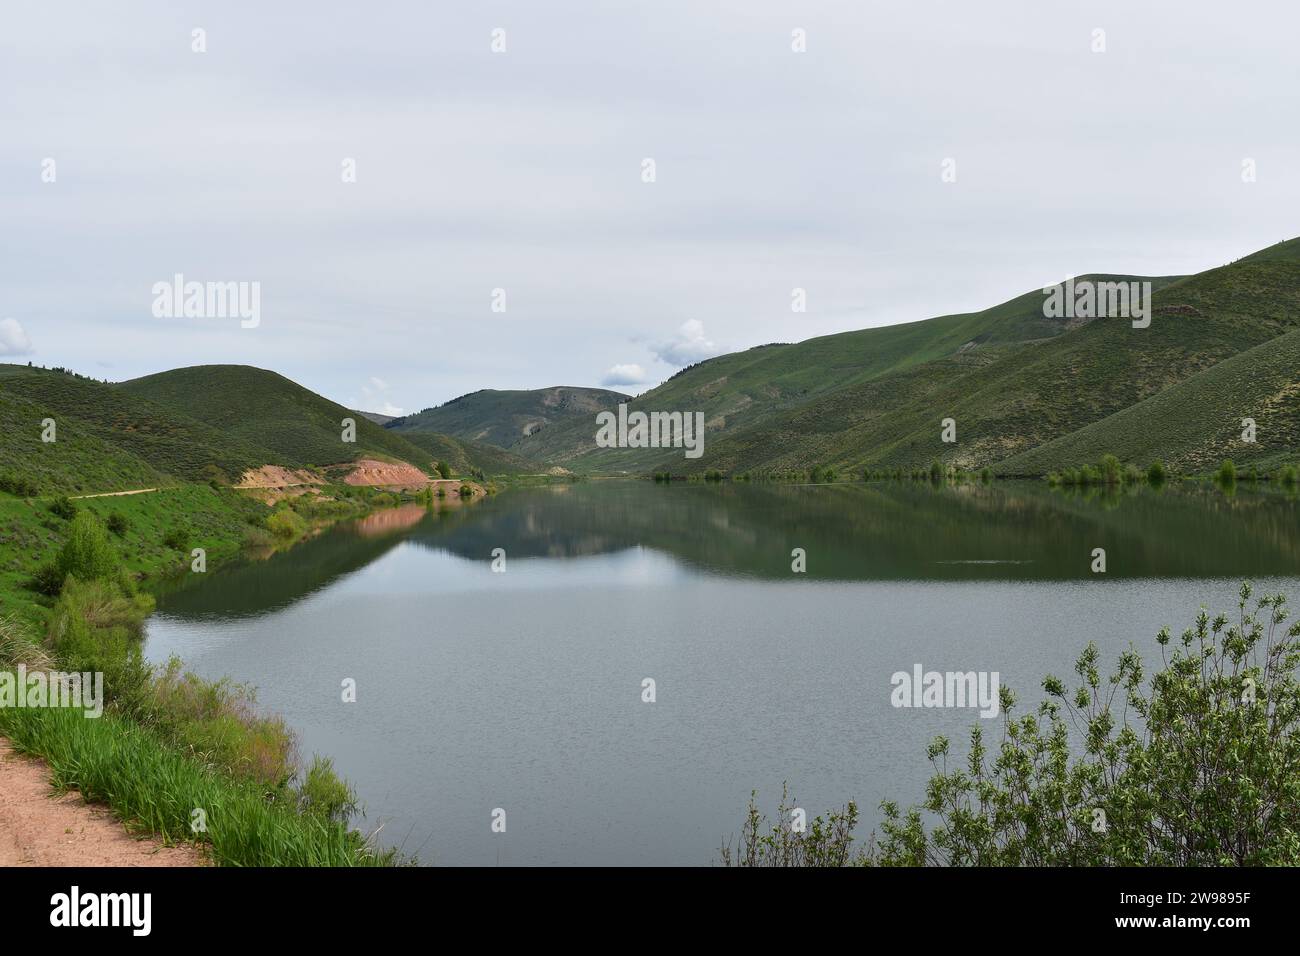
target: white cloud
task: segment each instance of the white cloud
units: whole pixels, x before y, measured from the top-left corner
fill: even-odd
[[[647,374],[640,364],[617,364],[609,369],[602,379],[601,384],[608,387],[629,386],[644,384],[648,378]]]
[[[691,319],[683,323],[674,339],[651,348],[661,361],[674,366],[685,366],[720,354],[720,350],[716,344],[705,335],[703,323],[699,320]]]
[[[404,409],[394,404],[389,398],[388,394],[390,386],[385,380],[372,376],[369,380],[369,384],[362,386],[362,401],[355,403],[360,410],[373,412],[394,417],[401,417],[404,413]]]
[[[17,356],[31,354],[33,350],[31,342],[24,329],[16,319],[6,318],[0,321],[0,355]]]

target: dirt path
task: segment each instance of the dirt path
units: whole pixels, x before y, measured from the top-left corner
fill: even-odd
[[[6,739],[0,737],[0,866],[204,866],[202,853],[190,846],[166,847],[154,839],[138,839],[130,835],[107,808],[85,803],[77,792],[53,797],[45,762],[17,754]]]
[[[160,489],[156,488],[148,488],[124,491],[105,493],[101,493],[73,496],[70,498],[77,499],[81,499],[105,497],[134,495],[158,491]]]

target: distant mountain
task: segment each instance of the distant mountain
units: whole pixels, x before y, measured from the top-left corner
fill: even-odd
[[[390,416],[379,413],[355,410],[354,414],[362,416],[374,423],[383,426],[392,421],[397,416]]]
[[[387,428],[400,434],[416,431],[431,431],[511,450],[540,461],[547,459],[545,455],[531,454],[522,448],[525,439],[564,422],[592,420],[597,412],[614,407],[630,398],[626,394],[600,389],[559,386],[532,390],[480,390],[387,423]]]

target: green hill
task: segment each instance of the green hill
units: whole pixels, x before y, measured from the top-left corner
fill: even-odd
[[[545,466],[493,445],[461,439],[429,431],[410,430],[400,433],[403,439],[420,448],[434,461],[445,461],[455,474],[462,475],[478,470],[489,476],[500,475],[535,474],[542,472]]]
[[[401,434],[416,431],[431,431],[516,451],[525,457],[543,461],[547,459],[523,448],[524,439],[567,421],[589,421],[601,410],[613,407],[630,396],[608,390],[572,387],[551,387],[534,390],[482,390],[459,397],[443,404],[387,423],[386,428]]]
[[[1009,460],[1005,472],[1040,473],[1079,463],[1078,454],[1111,451],[1143,464],[1158,456],[1199,469],[1221,451],[1233,427],[1240,433],[1238,406],[1260,408],[1272,422],[1269,442],[1240,456],[1270,460],[1299,451],[1284,402],[1295,373],[1286,369],[1291,341],[1279,339],[1300,325],[1300,240],[1293,240],[1195,276],[1152,279],[1154,314],[1150,328],[1136,329],[1125,319],[1044,319],[1041,289],[983,312],[748,350],[700,363],[633,401],[631,408],[706,413],[705,455],[686,460],[681,451],[596,448],[594,418],[542,432],[520,443],[517,450],[563,463],[574,470],[600,473],[697,472],[715,468],[727,473],[805,471],[820,464],[853,474],[871,468],[922,468],[935,459],[972,469]],[[1116,418],[1115,431],[1092,430],[1073,446],[1066,437],[1126,411],[1162,413],[1147,424],[1150,434],[1170,441],[1136,441],[1141,417]],[[1186,421],[1173,422],[1175,402],[1211,403]],[[1268,358],[1252,392],[1234,395],[1250,377],[1250,364]],[[941,421],[955,419],[958,442],[941,442]],[[1259,346],[1253,357],[1206,376],[1208,371]],[[1160,403],[1146,403],[1182,382],[1189,386]],[[1280,350],[1269,357],[1267,342]]]
[[[1272,473],[1278,465],[1293,463],[1300,450],[1300,329],[1247,350],[1127,408],[997,465],[996,473],[1038,475],[1044,472],[1095,463],[1103,454],[1114,454],[1124,461],[1146,464],[1158,459],[1184,473],[1207,473],[1226,458],[1241,466],[1255,465],[1262,473]],[[1250,418],[1256,422],[1255,442],[1242,441],[1242,419]]]
[[[273,451],[276,465],[321,467],[349,462],[368,456],[409,462],[428,470],[428,454],[374,422],[297,384],[276,373],[248,366],[212,365],[177,369],[121,383],[119,389],[199,420],[228,435]],[[342,442],[342,420],[351,418],[356,423],[356,442]]]
[[[904,372],[838,391],[793,412],[774,416],[744,432],[719,438],[694,467],[717,467],[726,470],[778,470],[830,463],[843,469],[923,466],[934,458],[968,468],[991,465],[1075,431],[1139,403],[1238,354],[1277,337],[1300,324],[1300,261],[1278,258],[1261,261],[1243,261],[1172,283],[1154,294],[1154,319],[1148,329],[1133,329],[1126,320],[1094,320],[1055,337],[975,354],[962,353]],[[958,443],[945,445],[940,439],[940,422],[946,417],[957,421]],[[1068,463],[1042,458],[1043,470],[1054,470]],[[1220,404],[1216,413],[1226,419],[1229,411]]]
[[[245,469],[266,462],[268,451],[193,418],[112,385],[63,371],[4,364],[0,369],[0,424],[5,438],[0,447],[0,471],[28,477],[45,494],[53,491],[94,492],[161,485],[171,481],[237,477]],[[48,417],[56,422],[56,442],[41,442],[41,422]]]
[[[983,364],[1010,347],[1053,338],[1069,332],[1074,321],[1044,317],[1041,288],[979,312],[950,315],[915,322],[819,337],[794,344],[772,344],[714,358],[687,368],[630,403],[631,409],[701,411],[707,419],[706,463],[710,444],[776,416],[809,406],[819,398],[847,388],[906,374],[939,360],[955,360],[960,368]],[[520,442],[515,450],[541,460],[554,461],[579,470],[644,471],[682,456],[664,456],[653,450],[603,450],[594,448],[594,416],[539,433]],[[1078,277],[1100,282],[1137,280],[1141,277],[1096,274]],[[1149,279],[1157,290],[1179,280],[1180,276]]]

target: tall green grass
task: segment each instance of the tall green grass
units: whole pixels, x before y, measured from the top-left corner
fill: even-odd
[[[357,866],[392,865],[393,851],[377,852],[357,833],[342,823],[268,799],[260,786],[228,777],[174,751],[134,722],[108,714],[89,720],[78,710],[46,708],[42,709],[0,709],[0,728],[18,750],[43,757],[49,764],[56,789],[78,789],[86,799],[102,801],[138,830],[156,833],[171,842],[199,840],[210,845],[213,861],[224,866]],[[196,811],[202,811],[206,829],[195,832]]]

